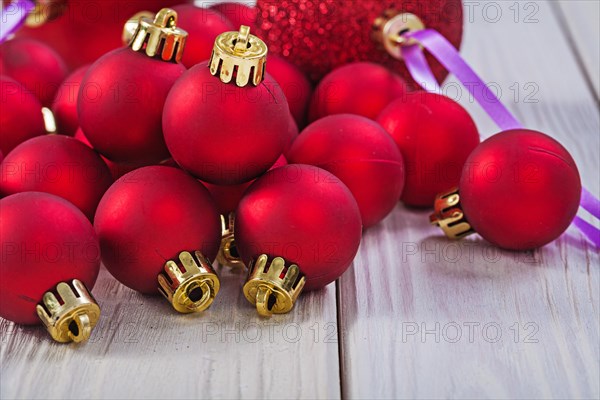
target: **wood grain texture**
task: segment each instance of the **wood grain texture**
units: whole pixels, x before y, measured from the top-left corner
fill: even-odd
[[[563,17],[563,21],[567,28],[568,34],[577,56],[581,60],[587,71],[587,76],[591,82],[597,99],[600,98],[600,8],[600,2],[595,0],[560,0],[555,3]]]
[[[514,253],[494,249],[477,236],[457,243],[445,240],[438,229],[428,225],[428,212],[408,210],[400,207],[380,225],[367,232],[352,269],[342,277],[339,287],[343,396],[350,398],[593,398],[599,397],[599,253],[576,230],[571,229],[554,243],[534,252]],[[489,83],[502,90],[503,100],[527,127],[545,132],[561,141],[572,153],[578,164],[584,182],[594,193],[598,193],[599,120],[597,106],[548,2],[519,2],[520,14],[518,20],[510,8],[515,2],[482,2],[469,14],[462,54]],[[475,117],[484,138],[496,133],[497,129],[476,104],[463,92],[460,101]],[[498,6],[502,16],[494,23],[493,12]],[[456,82],[451,80],[446,87],[451,94]],[[487,21],[482,12],[489,3]],[[516,97],[515,85],[521,89]]]
[[[274,317],[270,320],[261,319],[247,302],[240,290],[244,275],[224,269],[220,272],[221,290],[211,308],[199,315],[179,315],[160,296],[143,296],[118,283],[103,269],[93,292],[102,308],[102,317],[88,344],[54,344],[42,328],[17,327],[5,320],[0,321],[1,342],[0,359],[0,399],[90,398],[99,399],[146,398],[222,398],[226,399],[257,398],[340,398],[335,292],[333,285],[322,292],[306,295],[292,314]]]
[[[18,327],[0,318],[0,399],[63,398],[275,398],[599,398],[600,282],[599,253],[573,228],[556,242],[535,252],[513,253],[497,250],[475,236],[461,242],[448,242],[427,222],[428,212],[408,210],[400,205],[383,223],[367,232],[353,266],[334,287],[304,295],[292,313],[266,321],[258,318],[241,293],[242,274],[220,270],[222,289],[211,309],[200,315],[178,316],[161,297],[142,296],[122,286],[103,269],[94,292],[104,313],[89,343],[82,345],[53,344],[42,328]],[[501,88],[503,101],[530,128],[541,130],[559,139],[576,158],[585,185],[597,195],[600,145],[598,108],[564,32],[547,2],[519,3],[518,19],[510,8],[516,2],[482,2],[470,11],[462,53],[486,79]],[[451,79],[445,88],[473,113],[484,138],[496,133],[495,126]],[[597,17],[577,10],[579,24],[597,24]],[[495,4],[501,7],[502,18],[493,22]]]

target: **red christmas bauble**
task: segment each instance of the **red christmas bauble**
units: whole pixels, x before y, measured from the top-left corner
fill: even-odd
[[[202,182],[206,188],[207,188],[215,202],[219,213],[226,216],[235,210],[244,194],[245,190],[251,185],[253,181],[235,185],[216,185],[205,182]],[[282,166],[287,165],[287,160],[282,154],[271,168],[271,170]]]
[[[296,263],[306,278],[305,290],[318,289],[334,281],[346,271],[357,252],[361,238],[362,227],[359,208],[347,187],[331,173],[316,167],[304,165],[289,165],[272,170],[256,180],[246,192],[236,211],[235,230],[235,241],[239,252],[246,265],[263,253],[271,257],[282,256],[288,263]]]
[[[436,194],[458,184],[463,165],[471,152],[479,143],[479,134],[473,119],[463,107],[448,97],[424,92],[417,92],[395,101],[382,111],[377,120],[389,134],[393,137],[404,157],[406,169],[406,184],[401,199],[406,205],[418,207],[432,207]]]
[[[377,43],[371,37],[375,20],[387,10],[391,9],[401,12],[415,14],[422,19],[427,28],[435,29],[447,38],[457,49],[460,45],[462,37],[463,12],[462,2],[458,0],[431,0],[425,1],[403,0],[388,1],[372,0],[357,0],[350,2],[346,0],[303,0],[282,2],[270,0],[258,0],[257,33],[268,43],[270,53],[283,56],[309,74],[313,80],[317,81],[332,69],[348,63],[359,61],[370,61],[382,64],[399,73],[409,82],[413,82],[409,72],[402,61],[394,59]],[[427,55],[428,62],[440,83],[448,73],[434,57]]]
[[[105,163],[109,169],[114,180],[118,179],[125,174],[143,166],[148,166],[143,164],[136,164],[120,163],[114,162],[101,155],[100,156]],[[85,136],[81,128],[77,128],[74,138],[80,141],[89,147],[93,149],[93,147],[89,141]]]
[[[9,153],[1,165],[0,172],[0,191],[4,196],[16,193],[33,191],[50,193],[66,199],[76,206],[92,221],[96,208],[103,194],[113,182],[109,169],[97,153],[76,139],[59,135],[46,135],[31,139],[21,144]]]
[[[0,149],[4,154],[8,154],[11,150],[19,144],[33,137],[46,134],[45,126],[41,110],[42,106],[38,99],[19,83],[6,76],[0,76],[0,105],[2,110],[0,113]]]
[[[78,99],[78,111],[80,124],[85,135],[96,150],[112,161],[134,163],[154,163],[170,157],[165,144],[161,127],[162,112],[167,96],[173,84],[185,72],[185,67],[179,63],[165,62],[125,47],[106,54],[91,66],[82,81]],[[180,116],[186,114],[178,114],[179,119],[187,120]]]
[[[285,154],[286,156],[290,149],[297,138],[299,134],[299,130],[297,125],[293,117],[290,116],[290,121],[288,126],[287,135],[287,140],[283,152],[284,156]]]
[[[52,104],[52,110],[54,115],[58,133],[64,135],[73,136],[79,128],[79,122],[77,110],[77,102],[81,81],[90,66],[83,66],[76,70],[63,81],[58,90]]]
[[[550,137],[540,132],[520,129],[508,131],[495,135],[481,143],[470,155],[463,170],[459,187],[460,200],[464,214],[471,227],[485,239],[495,245],[509,250],[522,250],[540,247],[558,238],[568,227],[576,215],[579,205],[581,193],[581,183],[577,166],[568,151],[559,143]]]
[[[182,62],[188,69],[195,65],[210,58],[212,51],[215,38],[223,32],[236,30],[233,24],[223,15],[217,11],[209,9],[198,7],[192,4],[183,4],[171,8],[178,13],[177,25],[189,33],[185,46],[185,51],[182,58]]]
[[[21,324],[35,324],[40,322],[36,310],[37,303],[41,301],[44,293],[52,289],[59,283],[77,279],[83,282],[90,291],[94,285],[100,268],[100,251],[98,239],[90,222],[76,207],[67,201],[51,194],[36,192],[26,192],[9,196],[0,200],[0,238],[2,249],[2,261],[0,265],[0,316],[14,322]]]
[[[312,88],[311,84],[303,72],[295,66],[284,59],[276,56],[269,56],[266,69],[269,74],[277,81],[284,93],[288,102],[291,113],[297,125],[303,127],[305,124],[307,116],[307,111],[312,92]]]
[[[221,232],[220,219],[213,201],[208,192],[200,183],[180,169],[163,166],[150,166],[135,170],[125,175],[113,184],[106,193],[99,204],[94,223],[97,232],[100,239],[103,262],[111,274],[124,285],[143,293],[157,293],[157,275],[162,271],[166,260],[176,259],[181,251],[200,251],[211,260],[215,257],[220,244]]]
[[[155,12],[162,8],[186,2],[181,0],[69,0],[66,8],[59,16],[36,27],[20,29],[17,33],[17,37],[30,37],[44,42],[55,49],[65,60],[72,70],[86,64],[92,63],[104,54],[122,46],[122,35],[124,23],[136,13],[143,10]]]
[[[389,214],[399,201],[404,185],[404,164],[402,156],[394,141],[380,125],[373,121],[364,117],[348,114],[339,114],[321,119],[308,126],[299,136],[288,153],[290,163],[315,165],[332,173],[350,189],[359,206],[364,227],[367,228],[376,224]]]
[[[289,127],[289,111],[287,101],[279,85],[267,74],[258,86],[239,87],[232,83],[226,84],[220,81],[218,77],[212,76],[209,69],[205,63],[201,63],[187,71],[174,85],[165,104],[163,118],[163,127],[166,143],[173,157],[180,166],[202,180],[214,184],[228,185],[248,182],[268,170],[282,153],[286,142],[286,133]]]
[[[375,119],[386,106],[398,98],[405,97],[407,90],[404,80],[399,76],[384,67],[373,63],[363,62],[349,64],[336,69],[323,78],[316,88],[312,96],[309,113],[310,122],[329,115],[340,114],[356,114]]]
[[[239,3],[224,2],[213,5],[209,7],[219,12],[229,19],[235,28],[238,29],[242,25],[250,27],[251,31],[255,31],[255,25],[258,9],[254,7],[250,7]]]
[[[4,43],[0,46],[0,74],[9,76],[19,82],[37,97],[44,106],[50,107],[57,91],[60,85],[66,77],[68,72],[65,64],[61,57],[52,49],[45,44],[35,40],[22,38],[8,41]]]

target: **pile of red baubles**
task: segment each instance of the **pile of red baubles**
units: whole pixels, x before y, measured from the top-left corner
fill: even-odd
[[[62,280],[78,278],[92,289],[102,261],[116,280],[141,293],[157,293],[156,278],[167,260],[176,260],[180,251],[199,251],[211,261],[215,259],[221,242],[221,216],[235,211],[235,240],[240,257],[248,265],[261,254],[283,258],[287,264],[297,264],[306,281],[305,290],[319,289],[339,278],[352,262],[358,250],[363,230],[376,226],[401,203],[411,209],[431,208],[438,194],[458,185],[465,214],[473,229],[496,246],[517,250],[539,247],[557,238],[569,225],[577,210],[581,188],[576,165],[566,149],[549,137],[534,131],[507,131],[481,143],[477,127],[465,109],[449,97],[412,90],[397,73],[377,64],[356,61],[333,70],[319,82],[310,82],[303,72],[285,59],[270,54],[262,84],[239,87],[213,76],[207,66],[215,37],[224,31],[237,31],[241,23],[251,24],[252,9],[234,15],[247,19],[231,21],[216,9],[201,9],[188,3],[173,7],[178,14],[177,26],[190,33],[181,62],[167,61],[119,45],[122,26],[103,26],[112,36],[96,30],[97,37],[91,45],[75,34],[68,49],[52,39],[69,26],[47,24],[42,31],[26,30],[0,46],[1,116],[0,234],[2,242],[0,316],[24,324],[36,323],[35,301]],[[56,122],[56,134],[48,134],[41,107],[51,108]],[[156,11],[170,1],[151,1],[143,6]],[[137,10],[122,10],[125,19]]]

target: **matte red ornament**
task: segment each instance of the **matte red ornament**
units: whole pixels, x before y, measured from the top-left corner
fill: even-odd
[[[253,181],[235,185],[216,185],[205,182],[202,182],[206,188],[207,188],[215,202],[219,213],[226,216],[231,212],[235,211],[246,189],[251,185]],[[282,166],[287,165],[287,160],[282,154],[271,168],[271,170]]]
[[[297,125],[293,117],[292,118],[290,114],[290,119],[288,127],[286,144],[284,148],[283,154],[286,155],[289,151],[299,134],[299,130]]]
[[[197,64],[210,58],[215,38],[220,34],[226,31],[238,30],[239,26],[235,27],[224,15],[215,10],[198,7],[192,4],[183,4],[171,8],[178,13],[178,26],[188,32],[189,36],[186,42],[186,49],[182,58],[182,62],[188,69]]]
[[[0,107],[2,110],[0,113],[0,150],[6,155],[15,147],[19,144],[33,137],[46,134],[42,111],[42,106],[38,99],[23,86],[14,80],[6,76],[0,76]]]
[[[100,156],[109,169],[114,180],[118,179],[125,174],[143,166],[148,166],[144,164],[136,164],[120,163],[114,162],[101,155]],[[73,137],[83,143],[89,147],[93,149],[93,147],[81,129],[79,127]]]
[[[79,127],[79,122],[77,110],[77,103],[79,91],[83,78],[89,67],[89,65],[79,68],[69,75],[62,83],[59,88],[53,101],[51,109],[54,115],[57,128],[57,133],[64,135],[73,136]]]
[[[53,99],[60,85],[66,77],[68,72],[65,64],[61,57],[52,49],[45,44],[35,40],[22,38],[11,40],[0,45],[0,74],[9,76],[19,82],[37,97],[44,106],[50,107]]]
[[[283,152],[286,142],[289,125],[289,108],[284,94],[278,84],[267,74],[263,76],[267,48],[263,42],[246,31],[224,33],[217,38],[210,65],[198,64],[186,72],[175,84],[170,92],[164,107],[163,122],[164,137],[169,150],[177,163],[202,181],[222,185],[240,184],[254,179],[269,169]],[[247,43],[247,48],[237,51],[235,47],[238,39]]]
[[[450,224],[450,233],[454,233],[453,237],[461,237],[474,231],[496,246],[511,250],[524,250],[538,248],[556,239],[566,230],[573,220],[579,207],[582,187],[577,166],[568,151],[554,139],[538,131],[519,129],[499,133],[481,143],[470,155],[463,170],[457,193],[442,197],[436,201],[436,212],[431,221],[437,223],[449,210],[459,212],[453,216],[462,218]],[[454,194],[457,204],[441,207]],[[442,227],[448,225],[442,220]]]
[[[357,252],[361,238],[362,227],[359,208],[350,191],[340,180],[330,173],[320,168],[304,165],[289,165],[272,170],[256,180],[243,197],[236,211],[235,230],[236,245],[243,260],[248,265],[262,254],[272,257],[282,257],[286,262],[297,264],[306,281],[305,290],[319,289],[339,278],[349,266]]]
[[[186,251],[192,253],[199,251],[210,260],[214,259],[220,244],[221,228],[219,216],[213,201],[203,185],[180,169],[163,166],[151,166],[137,169],[125,175],[114,183],[106,193],[99,204],[94,223],[95,227],[100,239],[103,262],[111,274],[123,284],[139,292],[150,294],[157,293],[159,285],[157,277],[164,270],[166,261],[177,260],[181,252]]]
[[[395,101],[382,111],[377,120],[396,142],[404,158],[406,169],[406,184],[401,199],[407,205],[417,207],[432,207],[436,196],[440,192],[458,184],[463,166],[468,156],[479,143],[479,134],[473,119],[463,107],[448,97],[424,92],[417,92]]]
[[[43,301],[44,293],[55,290],[60,282],[71,283],[73,279],[79,279],[90,291],[94,285],[100,268],[100,251],[98,239],[90,222],[77,208],[67,201],[51,194],[36,192],[27,192],[11,195],[0,200],[0,237],[2,249],[2,261],[0,265],[0,316],[18,324],[35,324],[40,322],[36,309],[37,304]]]
[[[131,16],[140,11],[145,10],[152,12],[156,12],[162,8],[186,2],[181,0],[68,0],[66,8],[54,14],[58,15],[45,23],[42,17],[37,22],[42,25],[22,28],[16,33],[17,37],[30,37],[44,42],[55,49],[65,60],[71,69],[75,69],[86,64],[92,63],[106,53],[122,46],[122,37],[123,25]],[[43,15],[49,15],[45,11]]]
[[[166,9],[158,13],[154,22],[144,18],[140,23],[150,27],[148,31],[140,29],[131,42],[131,46],[115,50],[103,56],[90,67],[81,84],[78,100],[78,113],[81,128],[94,148],[111,161],[135,164],[140,163],[150,164],[160,162],[170,156],[165,144],[161,127],[162,113],[168,93],[174,83],[185,71],[185,67],[176,61],[181,57],[185,32],[167,27],[170,20],[176,21],[176,15]],[[148,39],[151,30],[155,36],[164,38],[152,44],[151,48]],[[175,54],[172,48],[165,44],[178,41]]]
[[[390,56],[379,42],[372,37],[378,19],[388,10],[417,15],[424,23],[427,28],[435,29],[447,38],[458,49],[462,39],[463,9],[461,0],[430,0],[426,1],[404,0],[387,1],[373,0],[309,0],[287,1],[258,0],[257,6],[259,10],[257,21],[258,34],[262,36],[270,47],[271,53],[283,56],[306,72],[316,81],[335,68],[348,63],[359,61],[371,61],[383,65],[400,74],[409,82],[413,81],[403,62]],[[448,73],[432,56],[426,55],[436,77],[441,82]]]
[[[243,25],[248,26],[253,31],[255,30],[255,26],[258,10],[256,7],[251,7],[240,3],[225,2],[212,5],[210,8],[219,12],[229,19],[236,29]]]
[[[341,114],[323,118],[308,126],[298,137],[288,154],[291,163],[315,165],[332,173],[350,189],[359,206],[364,227],[367,228],[376,224],[389,214],[399,201],[404,185],[404,164],[402,156],[394,141],[380,125],[373,121],[364,117],[348,114]]]
[[[374,120],[386,106],[396,99],[405,97],[408,90],[403,79],[399,76],[384,67],[373,63],[362,62],[345,65],[333,71],[324,77],[314,91],[310,105],[309,118],[311,122],[329,115],[350,113],[365,116]]]
[[[302,71],[292,64],[284,59],[276,56],[269,56],[267,64],[267,71],[279,84],[285,95],[292,115],[297,125],[302,127],[305,126],[308,107],[312,93],[312,86],[310,82]]]
[[[1,165],[0,172],[0,191],[4,196],[16,193],[33,191],[50,193],[68,200],[81,210],[92,221],[97,206],[103,194],[113,182],[109,169],[97,153],[76,139],[59,135],[46,135],[31,139],[21,144],[9,153]]]

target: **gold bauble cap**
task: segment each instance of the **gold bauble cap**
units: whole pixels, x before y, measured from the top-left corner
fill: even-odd
[[[133,36],[136,32],[141,18],[153,19],[155,16],[155,14],[149,11],[143,10],[145,11],[140,11],[135,14],[125,23],[122,34],[122,41],[125,46],[128,46]]]
[[[426,28],[424,22],[416,15],[409,13],[402,13],[396,10],[388,9],[383,12],[382,15],[375,19],[372,28],[372,38],[375,42],[380,44],[394,58],[401,60],[403,59],[402,51],[402,47],[418,44],[414,39],[409,39],[403,36],[405,34],[409,32],[419,31]]]
[[[222,234],[220,247],[216,259],[217,263],[222,266],[226,266],[235,269],[244,269],[245,265],[237,251],[237,247],[235,243],[234,234],[234,229],[235,213],[231,212],[227,216],[221,215]]]
[[[168,260],[164,266],[164,271],[158,275],[159,290],[177,312],[186,313],[203,311],[211,305],[220,288],[220,282],[218,277],[213,269],[209,260],[199,251],[195,251],[193,255],[187,251],[183,251],[178,254],[179,263],[173,260]]]
[[[25,22],[25,26],[32,28],[38,27],[49,21],[53,21],[64,14],[68,7],[67,0],[35,0],[35,7],[27,16]]]
[[[293,307],[305,284],[306,279],[301,273],[299,267],[293,263],[286,268],[286,263],[284,259],[280,257],[276,257],[269,261],[269,257],[265,254],[262,254],[248,266],[248,277],[243,289],[244,295],[249,302],[256,306],[257,311],[261,316],[269,317],[274,313],[280,314],[289,312]]]
[[[259,38],[250,34],[250,30],[249,26],[241,25],[239,32],[224,32],[215,39],[213,50],[209,64],[210,71],[213,76],[218,76],[223,83],[229,83],[235,78],[235,84],[240,87],[246,86],[251,82],[254,86],[258,86],[263,79],[265,71],[266,60],[268,51],[267,45]]]
[[[188,33],[176,26],[178,16],[174,10],[167,8],[162,8],[155,16],[153,20],[147,16],[138,16],[138,21],[137,26],[131,37],[129,44],[133,51],[143,52],[150,57],[157,57],[165,61],[179,62],[182,57]],[[124,30],[132,30],[132,19],[137,18],[134,16],[124,25]]]
[[[60,282],[55,289],[59,298],[51,291],[46,292],[43,296],[42,301],[36,307],[37,314],[54,340],[61,342],[82,342],[88,340],[92,330],[100,316],[100,308],[93,297],[81,281],[74,279],[70,283]]]
[[[434,212],[430,216],[430,224],[439,226],[444,232],[447,237],[451,239],[460,239],[474,233],[474,232],[467,220],[461,207],[458,188],[453,188],[448,191],[437,195],[434,204]]]

